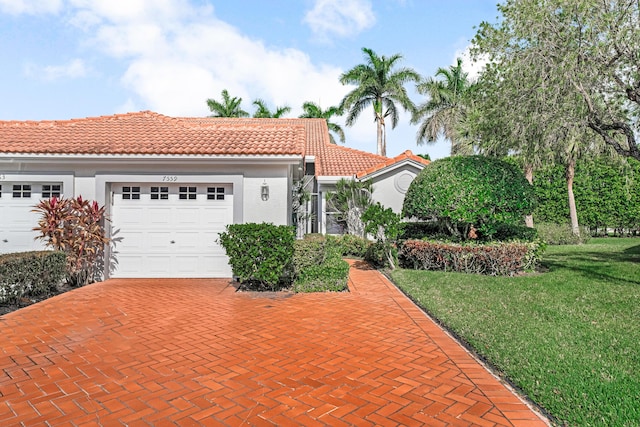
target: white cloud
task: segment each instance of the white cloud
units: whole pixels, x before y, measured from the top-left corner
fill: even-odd
[[[67,78],[77,78],[84,77],[87,73],[87,68],[81,59],[74,59],[66,64],[60,65],[52,65],[41,67],[36,66],[31,64],[27,65],[25,71],[27,76],[43,80],[49,81]]]
[[[475,61],[471,58],[471,52],[470,54],[471,45],[467,45],[465,48],[456,50],[454,57],[452,61],[452,65],[456,65],[457,58],[462,58],[462,67],[465,72],[467,72],[470,79],[473,80],[477,79],[480,74],[488,62],[488,60],[484,58],[480,58]]]
[[[371,27],[375,24],[376,19],[372,9],[372,3],[368,0],[316,0],[314,7],[305,15],[304,22],[309,25],[314,34],[322,40],[328,40],[331,36],[346,37],[351,36]]]
[[[63,2],[62,0],[0,0],[0,12],[16,15],[21,14],[37,14],[56,13],[61,10]]]
[[[124,8],[120,2],[79,0],[72,0],[77,7],[72,20],[79,27],[89,32],[90,46],[124,62],[126,70],[121,79],[123,85],[135,95],[119,108],[129,108],[136,105],[168,115],[205,115],[209,112],[205,102],[207,98],[219,98],[222,90],[227,88],[231,95],[243,98],[243,109],[253,112],[251,101],[257,98],[264,98],[271,108],[286,104],[293,108],[292,117],[300,114],[303,101],[322,99],[323,107],[338,104],[347,90],[339,82],[340,68],[313,63],[307,54],[297,49],[276,49],[267,47],[264,43],[241,34],[236,28],[216,18],[211,8],[197,9],[182,0],[145,1],[139,0],[133,1],[131,9]]]

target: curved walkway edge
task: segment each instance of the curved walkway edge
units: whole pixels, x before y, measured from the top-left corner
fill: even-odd
[[[114,279],[80,288],[0,317],[0,426],[329,426],[544,426],[549,424],[471,356],[379,272],[358,261],[351,261],[349,292],[307,294],[238,292],[229,279]]]

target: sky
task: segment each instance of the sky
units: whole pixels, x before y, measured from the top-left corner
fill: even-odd
[[[253,100],[262,98],[273,111],[276,106],[289,105],[293,110],[287,117],[299,117],[304,101],[319,103],[323,109],[338,104],[352,88],[341,84],[339,75],[364,61],[362,47],[370,48],[379,55],[402,54],[400,66],[411,67],[424,77],[433,76],[439,67],[448,68],[458,56],[464,56],[481,21],[497,22],[496,0],[27,0],[0,0],[0,120],[62,120],[148,110],[174,117],[203,117],[211,114],[206,104],[208,98],[221,99],[221,91],[226,88],[231,96],[242,98],[244,110],[254,112]],[[399,125],[394,129],[387,125],[387,155],[393,157],[407,150],[436,159],[449,155],[450,144],[444,140],[421,146],[416,145],[417,125],[409,124],[410,114],[401,110]],[[371,107],[363,112],[353,126],[345,127],[343,117],[334,119],[345,130],[347,147],[372,152],[376,151],[376,127]],[[408,88],[412,100],[417,104],[427,101],[411,84]],[[465,56],[464,65],[472,77],[477,74],[480,64],[474,64]]]

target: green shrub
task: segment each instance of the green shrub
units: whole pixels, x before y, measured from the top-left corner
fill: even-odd
[[[391,255],[395,261],[398,259],[398,251],[396,246],[387,247],[384,243],[378,241],[371,244],[368,249],[365,255],[364,259],[370,263],[377,268],[384,268],[389,267],[389,263],[388,258],[390,249]]]
[[[460,244],[445,242],[409,240],[403,244],[399,254],[400,265],[404,268],[482,274],[489,275],[510,276],[533,270],[544,249],[544,245],[540,242],[517,242],[481,244]]]
[[[259,224],[253,223],[227,225],[227,231],[219,234],[219,241],[226,251],[234,275],[244,284],[251,287],[255,285],[259,287],[265,287],[272,290],[290,285],[291,281],[294,249],[295,232],[292,226],[278,226],[266,223]]]
[[[340,249],[341,255],[347,257],[356,257],[363,258],[371,242],[365,238],[349,234],[342,235],[328,235],[326,239],[334,241]]]
[[[393,212],[391,208],[384,208],[380,203],[376,203],[368,208],[361,217],[365,225],[365,231],[369,234],[374,236],[377,244],[381,245],[386,260],[383,265],[395,270],[397,264],[397,255],[396,244],[400,231],[400,216]]]
[[[539,238],[550,245],[566,245],[587,243],[590,239],[589,229],[582,227],[580,236],[575,235],[572,231],[570,224],[539,223],[536,226]]]
[[[497,224],[524,224],[524,216],[532,212],[534,205],[534,190],[516,166],[496,158],[477,156],[456,156],[437,160],[428,165],[412,182],[406,194],[403,207],[403,215],[408,218],[414,218],[426,221],[436,219],[452,235],[463,239],[474,238],[474,229],[487,239],[491,239],[496,232]]]
[[[33,295],[45,295],[56,290],[56,287],[65,276],[66,257],[64,253],[56,251],[40,251],[36,252],[15,253],[0,255],[0,302],[13,302],[24,296]]]
[[[441,229],[440,224],[436,221],[422,221],[418,222],[404,222],[400,223],[400,231],[399,238],[400,240],[419,239],[436,236],[441,233]]]
[[[316,292],[331,291],[340,292],[345,291],[348,287],[347,281],[350,267],[348,263],[339,257],[332,256],[319,265],[311,265],[304,269],[296,279],[294,283],[294,290],[297,292]]]
[[[536,240],[538,237],[538,232],[535,228],[531,228],[523,225],[507,224],[497,224],[495,233],[492,237],[492,240],[501,241],[510,241],[514,240],[531,242]]]
[[[334,238],[315,235],[294,242],[293,270],[295,274],[294,291],[300,292],[345,291],[347,287],[349,264],[342,259],[341,248]]]

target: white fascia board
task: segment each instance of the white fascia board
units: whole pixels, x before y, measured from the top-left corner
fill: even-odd
[[[407,159],[402,161],[401,161],[385,167],[381,169],[377,170],[358,179],[360,181],[376,178],[376,177],[403,167],[407,165],[412,165],[421,171],[426,165],[411,159]]]
[[[173,162],[177,161],[198,162],[207,162],[218,161],[226,163],[275,163],[298,164],[302,159],[302,155],[154,155],[142,155],[112,154],[106,155],[84,154],[34,154],[12,153],[0,153],[0,161],[47,161],[64,160],[65,162],[72,161],[87,161],[108,162],[113,160],[142,162],[151,161],[156,163],[161,162]]]
[[[349,176],[317,176],[316,179],[319,185],[320,184],[326,184],[328,185],[335,184],[341,179],[354,179],[353,175]]]

